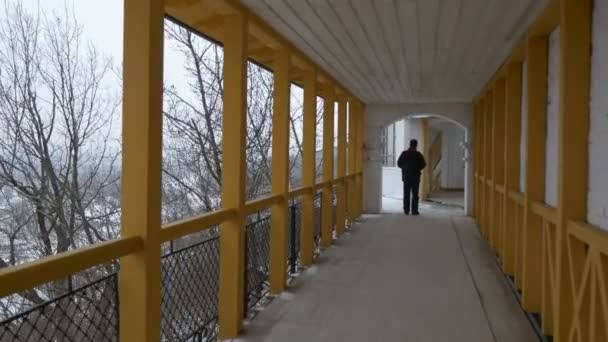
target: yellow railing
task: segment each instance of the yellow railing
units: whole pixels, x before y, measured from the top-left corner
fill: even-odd
[[[561,298],[557,294],[558,283],[563,279],[558,276],[557,259],[558,248],[557,235],[558,210],[543,203],[528,201],[523,193],[512,191],[506,195],[502,186],[495,186],[495,193],[500,195],[507,202],[509,217],[502,217],[504,228],[502,244],[490,241],[495,247],[505,274],[512,276],[517,289],[521,291],[522,305],[527,311],[540,314],[542,321],[541,330],[546,335],[555,335],[556,308]],[[569,284],[560,284],[570,289],[574,304],[571,316],[570,332],[567,341],[606,341],[608,330],[605,319],[608,315],[608,232],[583,222],[569,222],[567,229],[568,238],[566,246],[570,273],[567,277]],[[493,227],[479,227],[483,231],[491,232]],[[526,227],[525,215],[531,216]],[[488,235],[496,238],[495,232]]]

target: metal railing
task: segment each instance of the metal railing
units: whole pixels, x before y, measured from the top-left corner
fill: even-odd
[[[44,342],[69,341],[117,341],[119,329],[118,290],[118,278],[116,272],[21,313],[4,321],[0,322],[0,342],[29,342],[40,341]]]
[[[64,294],[0,322],[0,342],[69,341],[118,341],[120,331],[118,265],[117,259],[142,249],[142,240],[136,237],[124,237],[119,239],[93,245],[22,266],[4,275],[19,281],[19,287],[3,282],[3,295],[19,292],[47,282],[72,276],[85,269],[111,263],[112,267],[104,269],[103,278],[76,288]],[[161,318],[160,335],[161,341],[182,341],[205,342],[215,340],[219,333],[218,325],[219,313],[219,272],[220,250],[218,224],[237,215],[234,209],[219,209],[215,211],[163,226],[160,237],[169,252],[161,257]],[[279,200],[278,194],[247,202],[244,212],[253,220],[246,225],[246,300],[247,312],[265,298],[269,288],[270,206]],[[309,191],[315,191],[313,231],[316,251],[318,252],[321,232],[321,189],[325,186],[333,186],[333,228],[336,222],[336,183],[347,181],[351,177],[361,177],[361,172],[308,188],[300,188],[289,191],[289,198],[295,199]],[[295,213],[290,219],[295,223],[292,234],[297,239],[293,247],[297,252],[290,254],[298,267],[300,217],[298,213],[299,203],[292,202]],[[174,250],[176,240],[194,236],[205,239],[188,246]],[[26,287],[22,284],[35,284]],[[44,269],[46,273],[38,272]]]
[[[217,335],[219,276],[219,233],[212,234],[207,239],[191,246],[174,251],[164,256],[161,261],[162,272],[161,321],[161,341],[193,341],[200,342],[213,340]]]
[[[269,290],[269,262],[270,240],[270,215],[266,215],[246,225],[246,235],[245,290],[246,298],[244,302],[245,308],[244,313],[246,314],[265,298]]]

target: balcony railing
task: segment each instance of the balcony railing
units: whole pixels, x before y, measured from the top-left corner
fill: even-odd
[[[198,342],[214,341],[218,335],[220,252],[220,237],[218,227],[209,227],[202,241],[176,250],[170,245],[169,252],[161,258],[162,284],[161,309],[161,341]],[[35,307],[0,323],[0,342],[67,341],[118,341],[120,335],[118,271],[114,271],[109,275]],[[245,315],[264,302],[269,292],[270,210],[264,209],[249,216],[250,221],[246,226]],[[293,200],[290,205],[288,273],[295,276],[301,267],[299,262],[301,215],[301,201]],[[322,192],[317,191],[314,198],[314,236],[315,254],[320,253]],[[335,189],[334,185],[332,212],[335,227]]]

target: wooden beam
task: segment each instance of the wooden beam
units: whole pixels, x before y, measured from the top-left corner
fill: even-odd
[[[556,323],[555,337],[557,342],[567,341],[572,324],[574,307],[570,277],[571,269],[568,258],[568,225],[570,221],[585,221],[587,216],[588,165],[590,100],[591,62],[591,42],[592,0],[561,0],[561,27],[560,31],[561,45],[559,139],[558,206],[556,261],[557,266],[556,279],[555,303],[554,308]]]
[[[236,14],[225,18],[224,62],[223,135],[223,158],[221,199],[222,207],[227,209],[234,208],[237,212],[236,217],[225,221],[220,225],[220,273],[219,296],[219,333],[221,338],[235,338],[241,330],[244,313],[244,285],[245,267],[244,263],[246,250],[245,239],[245,217],[244,212],[246,177],[245,157],[247,128],[247,17],[242,14]]]
[[[162,134],[163,56],[164,13],[162,0],[131,0],[124,3],[124,15],[123,130],[121,189],[121,207],[122,211],[121,236],[126,239],[137,237],[143,241],[143,248],[138,252],[122,257],[120,261],[119,291],[120,301],[120,336],[123,341],[156,341],[160,340],[161,306],[161,267],[160,263],[161,195]]]
[[[288,253],[287,248],[289,219],[288,206],[289,174],[289,124],[290,102],[290,62],[289,53],[285,48],[276,51],[274,62],[274,85],[272,131],[272,192],[282,196],[281,200],[272,206],[271,219],[270,258],[270,292],[276,295],[285,289],[287,278],[286,274]]]

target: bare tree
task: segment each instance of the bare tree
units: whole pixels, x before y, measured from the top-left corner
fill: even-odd
[[[62,13],[27,13],[20,3],[4,5],[4,18],[0,25],[0,142],[0,232],[2,241],[8,241],[8,248],[0,244],[0,268],[65,251],[85,245],[114,238],[119,234],[118,159],[120,155],[120,142],[113,142],[113,120],[117,118],[120,99],[105,88],[111,66],[110,59],[102,58],[94,46],[86,44],[82,38],[82,29],[71,12],[67,9]],[[51,297],[72,286],[72,280],[56,282],[45,296]],[[33,291],[25,297],[36,304],[43,299]]]
[[[179,92],[174,85],[165,84],[164,125],[163,185],[163,199],[164,221],[171,221],[217,208],[220,203],[220,195],[222,171],[222,155],[223,77],[223,50],[220,46],[201,37],[175,23],[168,22],[165,27],[167,37],[175,44],[186,59],[185,72],[189,87],[189,92]],[[246,152],[247,174],[247,198],[251,199],[269,191],[272,111],[272,75],[259,66],[249,62],[248,68],[247,139]]]

